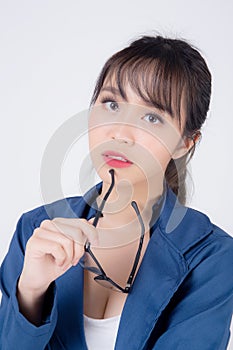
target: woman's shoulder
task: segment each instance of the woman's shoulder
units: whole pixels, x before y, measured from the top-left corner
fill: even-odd
[[[87,218],[91,215],[96,211],[95,205],[93,203],[98,194],[101,189],[101,182],[91,188],[87,192],[82,195],[71,196],[62,198],[42,205],[32,209],[26,212],[22,215],[26,220],[31,221],[38,225],[42,221],[46,219],[50,219],[51,220],[58,217],[69,218]]]
[[[22,215],[22,217],[27,220],[32,221],[35,223],[39,223],[44,220],[49,219],[51,220],[57,217],[71,218],[78,217],[80,210],[81,205],[82,207],[83,201],[83,196],[71,196],[73,197],[68,197],[56,200],[49,203],[46,203],[26,211]]]
[[[232,248],[232,255],[233,253],[233,238],[232,233],[226,231],[221,227],[214,223],[212,219],[205,213],[193,208],[188,208],[188,219],[187,221],[189,222],[190,230],[194,232],[198,230],[199,234],[196,236],[198,236],[198,240],[203,240],[203,243],[205,237],[207,238],[208,242],[219,242],[219,244],[227,247],[228,245],[231,250]]]
[[[229,274],[233,265],[233,239],[232,235],[211,221],[209,216],[202,212],[192,208],[188,208],[185,225],[186,231],[183,231],[183,236],[190,235],[187,239],[185,237],[186,245],[182,244],[182,252],[188,265],[191,270],[194,266],[198,266],[201,262],[208,261],[208,265],[211,266],[217,270],[226,275],[233,281]]]
[[[165,240],[184,258],[187,264],[193,266],[199,263],[201,260],[211,256],[215,260],[221,260],[221,255],[232,267],[233,261],[233,238],[230,233],[229,233],[214,223],[212,221],[208,215],[196,209],[180,204],[175,195],[170,190],[167,195],[165,203],[159,219],[159,225],[160,231]]]
[[[15,233],[19,240],[22,244],[24,246],[32,234],[35,228],[39,227],[42,221],[47,220],[51,220],[58,217],[67,218],[74,218],[85,217],[86,214],[84,209],[86,206],[84,205],[83,196],[73,196],[65,198],[56,200],[52,202],[41,205],[27,211],[23,212],[18,220]]]
[[[168,251],[173,251],[172,256],[177,256],[177,265],[182,273],[184,272],[188,274],[192,271],[191,278],[193,282],[203,280],[204,284],[211,275],[218,285],[219,291],[222,287],[222,293],[226,292],[233,296],[233,276],[232,272],[233,260],[233,238],[231,234],[212,222],[208,215],[195,209],[178,205],[173,211],[167,221],[163,220],[163,224],[159,227],[163,240],[169,247]]]
[[[94,216],[96,212],[96,208],[92,205],[93,201],[96,197],[101,187],[101,184],[97,184],[83,195],[72,196],[66,197],[59,199],[46,203],[24,212],[23,213],[18,220],[15,231],[14,238],[24,247],[32,234],[35,228],[39,227],[42,221],[47,220],[51,220],[58,217],[63,218],[84,218],[88,219]]]

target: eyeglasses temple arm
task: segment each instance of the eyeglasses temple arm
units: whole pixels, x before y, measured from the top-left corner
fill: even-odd
[[[107,199],[112,191],[113,188],[115,184],[114,174],[114,170],[112,169],[110,169],[109,172],[111,175],[111,184],[103,199],[99,208],[98,209],[97,213],[93,222],[93,226],[96,227],[98,222]]]
[[[109,172],[111,175],[111,184],[102,201],[100,206],[97,211],[97,213],[93,222],[93,226],[96,227],[100,217],[105,204],[114,186],[115,182],[114,174],[114,170],[110,168]],[[92,252],[90,248],[91,243],[87,240],[84,247],[85,251],[89,253],[92,258],[100,270],[102,274],[106,276],[106,274],[102,267]]]
[[[140,223],[141,227],[141,234],[138,248],[134,263],[129,277],[126,285],[126,289],[130,289],[135,273],[138,265],[141,253],[143,243],[144,239],[145,229],[144,222],[143,224],[142,218],[137,205],[135,201],[132,201],[131,204],[133,207],[136,213]]]
[[[89,253],[91,257],[96,264],[100,271],[105,277],[106,275],[106,274],[102,267],[91,250],[90,247],[90,242],[87,241],[84,247],[85,251]]]

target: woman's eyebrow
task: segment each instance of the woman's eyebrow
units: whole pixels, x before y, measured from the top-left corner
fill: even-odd
[[[124,100],[128,102],[128,99],[123,97],[118,88],[117,88],[113,86],[105,86],[101,88],[101,92],[110,92],[114,95],[118,95],[120,97],[124,98]],[[163,115],[166,111],[166,110],[158,105],[157,106],[152,102],[148,100],[149,101],[142,101],[146,107],[150,108],[155,109],[160,112],[158,113],[163,113]]]
[[[105,86],[101,88],[101,92],[107,91],[105,92],[110,92],[115,95],[117,95],[121,97],[123,97],[121,93],[118,88],[111,86]]]

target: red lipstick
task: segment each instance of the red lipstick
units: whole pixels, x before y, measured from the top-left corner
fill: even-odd
[[[111,151],[105,151],[102,155],[106,164],[107,164],[111,167],[116,168],[125,168],[131,166],[133,163],[129,160],[122,154],[117,152]]]

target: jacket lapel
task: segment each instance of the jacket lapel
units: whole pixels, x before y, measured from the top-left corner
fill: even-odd
[[[159,217],[152,227],[152,235],[142,262],[133,285],[132,292],[128,295],[122,315],[115,349],[120,350],[125,349],[126,345],[131,349],[143,349],[147,342],[153,329],[155,329],[158,320],[161,314],[191,269],[187,264],[186,255],[191,253],[193,247],[206,236],[211,233],[212,226],[207,216],[194,210],[181,205],[178,201],[174,193],[167,187],[164,200]]]
[[[132,292],[128,295],[122,315],[115,350],[124,350],[126,345],[131,349],[143,349],[144,346],[159,317],[184,278],[187,272],[187,268],[183,259],[173,248],[168,245],[161,235],[158,227],[153,234],[148,246],[141,265],[133,285]]]
[[[58,339],[60,344],[63,344],[64,349],[73,349],[77,348],[78,343],[78,350],[87,350],[84,332],[83,317],[83,269],[78,265],[71,268],[60,278],[56,281],[57,287],[57,293],[58,303],[57,301],[59,316],[58,321],[56,329],[55,334]],[[64,327],[68,331],[64,332]]]

